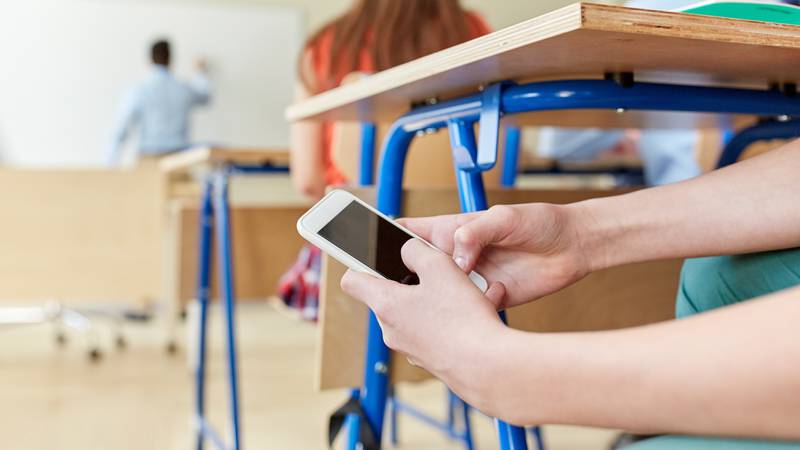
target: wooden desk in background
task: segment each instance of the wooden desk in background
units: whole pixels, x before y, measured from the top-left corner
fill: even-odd
[[[43,170],[2,168],[0,172],[0,192],[4,192],[0,220],[0,300],[35,302],[57,300],[65,302],[116,303],[121,306],[141,306],[142,300],[157,298],[161,296],[162,257],[161,240],[162,224],[159,198],[163,195],[160,173],[152,168],[138,168],[131,170],[95,170],[59,169]]]
[[[199,148],[148,162],[131,169],[115,170],[56,170],[0,169],[0,190],[9,194],[0,215],[0,241],[0,300],[41,301],[51,299],[87,301],[114,301],[135,304],[144,299],[160,299],[164,294],[164,273],[172,276],[168,298],[190,299],[196,295],[194,274],[187,265],[164,265],[163,235],[181,236],[183,261],[191,260],[190,254],[196,253],[196,205],[200,195],[200,185],[189,173],[232,158],[238,161],[286,166],[288,159],[287,151]],[[270,248],[277,251],[285,246],[287,254],[302,245],[294,230],[293,218],[307,203],[293,193],[287,179],[262,180],[235,185],[234,200],[244,207],[234,210],[237,226],[242,226],[246,235],[258,235],[252,246],[236,250],[244,259],[264,259]],[[271,294],[284,262],[288,265],[292,258],[279,251],[275,263],[254,265],[242,263],[242,276],[249,269],[253,271],[242,283],[240,288],[245,298],[263,298]],[[267,222],[285,224],[278,230],[267,226]],[[266,215],[276,215],[275,222],[265,221]],[[184,280],[181,288],[175,288],[175,279]],[[170,217],[181,220],[167,222]]]
[[[184,310],[188,301],[197,297],[198,226],[199,207],[204,173],[222,164],[267,165],[282,168],[288,167],[289,153],[284,150],[197,148],[165,157],[160,160],[158,166],[166,178],[166,245],[165,298],[175,314]],[[267,182],[234,186],[232,207],[233,247],[236,292],[240,299],[263,299],[275,294],[278,278],[294,260],[304,242],[294,231],[294,224],[306,208],[306,202],[286,193],[289,184],[274,187],[275,192],[263,192],[271,187]],[[212,271],[212,292],[216,293],[217,285],[216,271]]]

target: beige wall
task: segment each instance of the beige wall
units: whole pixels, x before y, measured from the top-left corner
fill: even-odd
[[[483,14],[489,22],[492,27],[496,29],[503,28],[550,11],[569,4],[576,3],[577,0],[466,0],[462,0],[462,3],[468,7]],[[594,3],[621,3],[623,0],[593,0]]]
[[[576,0],[461,0],[467,7],[483,14],[494,28],[503,28],[568,4],[575,3]],[[256,2],[262,4],[276,4],[299,7],[305,11],[309,31],[311,31],[340,12],[345,10],[353,0],[237,0],[242,1]],[[621,3],[621,0],[600,0],[596,3]]]
[[[467,7],[483,14],[495,29],[502,28],[566,5],[576,2],[578,0],[462,0]],[[169,0],[178,3],[213,3],[280,6],[300,8],[305,14],[307,31],[311,32],[326,21],[343,12],[353,0]],[[622,3],[624,0],[592,0],[597,3]],[[121,1],[138,1],[136,0],[117,0]],[[154,0],[137,0],[141,1],[156,1]]]

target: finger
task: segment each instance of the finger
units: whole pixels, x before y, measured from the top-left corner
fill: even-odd
[[[409,239],[403,246],[401,250],[401,256],[403,261],[407,268],[418,275],[421,281],[425,279],[430,271],[437,270],[433,267],[440,268],[442,263],[450,263],[450,258],[439,251],[431,247],[418,239]]]
[[[378,311],[383,310],[382,306],[386,303],[391,301],[392,293],[394,289],[401,288],[399,284],[364,273],[349,269],[341,279],[340,284],[343,291],[352,297],[364,303],[377,314]]]
[[[487,246],[502,241],[516,227],[516,212],[512,207],[503,205],[493,207],[473,220],[460,226],[454,233],[453,239],[454,243],[453,258],[461,269],[466,272],[473,270],[482,251]]]
[[[397,219],[401,226],[405,227],[423,239],[429,242],[439,249],[449,254],[452,254],[453,248],[453,235],[456,229],[463,224],[472,220],[478,215],[474,213],[468,214],[444,215],[430,217],[410,218]]]
[[[494,305],[496,309],[500,309],[505,299],[506,293],[506,289],[505,285],[501,282],[492,282],[484,294],[490,302]]]
[[[424,239],[430,241],[434,231],[438,227],[447,226],[451,222],[455,222],[448,216],[434,216],[430,217],[406,218],[397,219],[397,222],[403,227],[407,228]]]

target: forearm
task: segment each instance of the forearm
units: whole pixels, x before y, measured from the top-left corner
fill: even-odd
[[[291,125],[290,166],[290,172],[294,187],[305,196],[315,201],[323,196],[326,188],[323,149],[321,143],[321,132],[319,124],[313,123],[299,122]]]
[[[800,141],[796,141],[769,153],[685,182],[639,191],[621,196],[595,199],[570,205],[568,209],[583,224],[579,234],[593,270],[633,262],[660,259],[743,253],[800,246],[800,204],[796,199],[800,183],[797,174],[800,169]]]
[[[195,99],[195,103],[201,105],[206,104],[211,100],[212,90],[212,86],[208,74],[205,70],[199,70],[194,76],[191,81],[191,86]]]
[[[480,376],[482,385],[459,386],[466,400],[473,400],[488,413],[519,424],[563,423],[618,428],[647,433],[679,433],[800,439],[800,403],[800,340],[796,338],[797,319],[800,315],[800,290],[792,289],[755,301],[683,320],[617,331],[586,333],[536,334],[510,330],[487,346],[486,361],[475,370],[485,371],[484,367],[493,367],[494,374]]]
[[[120,123],[113,132],[106,150],[106,164],[113,167],[120,164],[122,149],[127,136],[128,124],[126,123]]]

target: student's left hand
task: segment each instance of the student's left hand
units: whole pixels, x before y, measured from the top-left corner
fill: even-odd
[[[420,285],[409,286],[350,270],[341,279],[341,286],[345,292],[368,305],[376,315],[382,327],[384,341],[388,347],[405,354],[411,363],[425,368],[455,389],[460,377],[469,376],[472,382],[477,382],[475,370],[481,371],[481,362],[492,353],[491,346],[495,336],[507,329],[499,319],[494,305],[498,303],[506,291],[501,283],[493,283],[484,295],[448,255],[434,249],[415,238],[407,242],[402,249],[402,258],[407,267],[420,277]]]

